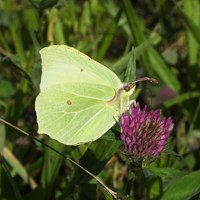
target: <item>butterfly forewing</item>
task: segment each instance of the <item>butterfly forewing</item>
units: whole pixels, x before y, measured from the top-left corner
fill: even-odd
[[[73,48],[63,45],[55,45],[45,48],[43,48],[40,52],[42,59],[42,78],[40,86],[41,90],[57,84],[77,82],[78,83],[90,83],[95,84],[106,85],[116,89],[118,88],[121,82],[119,78],[110,70],[106,67],[95,61],[84,54]]]

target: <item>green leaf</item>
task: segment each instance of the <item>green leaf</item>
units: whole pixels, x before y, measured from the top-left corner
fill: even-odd
[[[44,198],[47,199],[51,199],[52,195],[52,188],[55,182],[56,177],[61,165],[63,158],[51,149],[47,148],[45,150],[44,159],[44,163],[42,171],[41,182],[41,183],[43,190]],[[65,149],[65,145],[61,144],[54,140],[50,139],[46,140],[46,141],[48,145],[49,146],[53,148],[62,153]]]
[[[167,100],[164,102],[164,106],[167,108],[168,108],[175,105],[179,104],[185,101],[191,100],[193,98],[199,98],[200,96],[200,92],[196,91],[192,92],[188,92],[183,94],[181,94],[174,98],[173,99]]]
[[[2,79],[4,80],[0,80],[0,95],[1,99],[2,97],[4,98],[11,97],[15,92],[14,88],[11,82],[11,81],[6,80]]]
[[[177,5],[177,8],[179,12],[179,13],[183,19],[185,23],[189,28],[190,30],[197,42],[198,43],[200,44],[200,36],[199,31],[200,33],[200,27],[197,27],[199,26],[195,24],[197,23],[193,23],[195,22],[189,18]],[[196,6],[199,7],[199,5]],[[193,6],[192,9],[194,9]],[[190,2],[191,4],[191,1]],[[194,10],[193,11],[194,13]]]
[[[138,17],[130,1],[131,0],[123,0],[123,7],[127,18],[132,35],[133,41],[134,42],[133,45],[136,46],[137,46],[143,43],[146,39],[145,35],[144,34],[142,29],[143,29],[142,23]],[[147,53],[148,52],[144,52],[141,56],[141,61],[143,66],[144,66],[148,73],[151,73],[151,68],[149,68],[149,57]]]
[[[185,22],[187,25],[188,44],[189,61],[189,65],[192,66],[193,66],[197,63],[198,59],[198,57],[199,45],[198,40],[200,41],[199,37],[200,25],[200,5],[199,0],[191,0],[193,1],[184,0],[183,3],[183,7],[184,11],[181,13],[185,16],[183,18]],[[190,27],[192,23],[197,27],[195,28]],[[195,34],[198,33],[198,36],[195,37]],[[195,38],[198,37],[197,39]]]
[[[55,26],[55,35],[56,43],[59,44],[64,44],[66,43],[64,31],[64,27],[62,21],[59,19],[57,19]]]
[[[5,125],[0,123],[0,155],[4,147],[6,134],[5,133]]]
[[[130,59],[129,59],[125,75],[125,82],[129,82],[135,80],[136,78],[136,60],[135,51],[133,47],[131,54]]]
[[[179,82],[177,77],[176,77],[171,69],[167,66],[162,58],[154,48],[150,48],[149,51],[148,51],[151,63],[151,67],[158,76],[160,80],[161,80],[168,86],[172,89],[176,91],[177,92],[179,91],[181,87],[180,82]]]
[[[5,200],[12,200],[10,199],[17,200],[23,200],[18,188],[15,182],[10,173],[9,168],[7,165],[7,164],[4,159],[1,160],[0,169],[0,199]]]
[[[126,66],[129,61],[131,57],[132,55],[133,57],[133,52],[131,49],[131,51],[124,55],[115,62],[110,68],[112,71],[118,72],[116,73],[121,74],[124,70],[126,68],[122,66]],[[148,50],[148,49],[151,45],[149,40],[146,40],[146,41],[142,43],[134,48],[134,54],[135,60],[139,60],[143,53]],[[132,80],[134,80],[133,78]]]
[[[16,173],[23,179],[25,183],[28,183],[29,181],[28,174],[25,168],[15,156],[8,148],[4,147],[3,152],[2,150],[2,155],[3,155],[5,159],[9,164],[12,168],[14,172],[15,173]]]
[[[146,176],[152,176],[167,177],[175,177],[184,175],[185,173],[182,172],[176,169],[170,168],[165,168],[151,167],[147,167],[149,168],[145,168],[144,171]]]
[[[188,200],[192,198],[192,197],[200,192],[200,171],[198,170],[199,171],[192,172],[186,175],[175,179],[171,182],[169,186],[164,193],[161,199],[162,200],[183,200]]]
[[[31,8],[29,9],[24,10],[23,16],[27,27],[30,32],[35,31],[37,31],[39,28],[39,17],[38,13],[35,9]]]
[[[109,47],[116,32],[118,27],[118,23],[121,16],[121,11],[119,11],[116,15],[116,16],[113,21],[109,28],[105,33],[103,36],[102,41],[103,41],[100,47],[97,58],[96,57],[97,61],[101,62],[102,61],[105,54]]]

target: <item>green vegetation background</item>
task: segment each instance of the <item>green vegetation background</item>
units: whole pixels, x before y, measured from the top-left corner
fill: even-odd
[[[39,85],[41,73],[41,63],[39,51],[42,47],[52,44],[66,44],[76,48],[110,68],[123,80],[131,79],[130,73],[125,73],[133,45],[137,51],[137,77],[148,76],[153,77],[160,81],[158,85],[143,83],[138,85],[135,95],[142,105],[147,104],[152,108],[161,108],[165,116],[172,115],[175,125],[170,142],[166,150],[157,161],[144,168],[145,180],[143,184],[145,195],[136,199],[172,199],[176,200],[191,199],[198,199],[200,190],[200,81],[200,0],[182,0],[178,1],[160,0],[138,0],[134,1],[124,0],[120,1],[102,0],[77,1],[71,0],[3,0],[0,3],[0,117],[49,145],[48,147],[3,123],[0,124],[0,199],[28,199],[112,199],[109,193],[89,175],[54,151],[50,147],[55,149],[77,162],[94,174],[99,176],[108,187],[120,194],[122,199],[127,199],[125,195],[130,195],[130,199],[134,199],[134,175],[130,169],[130,163],[120,150],[120,144],[113,139],[113,132],[120,130],[117,126],[102,138],[93,143],[74,147],[65,146],[45,137],[37,134],[37,126],[34,105],[35,98],[39,91]]]

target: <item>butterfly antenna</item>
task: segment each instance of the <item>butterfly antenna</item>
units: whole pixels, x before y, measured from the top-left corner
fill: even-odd
[[[127,92],[131,89],[132,89],[137,82],[148,81],[152,82],[153,83],[157,84],[158,82],[156,79],[148,77],[142,77],[137,79],[134,81],[130,81],[132,82],[127,83],[127,86],[126,84],[124,88]]]
[[[149,82],[156,83],[157,85],[158,81],[156,79],[148,77],[142,77],[140,78],[139,78],[134,81],[129,82],[129,84],[134,84],[138,82],[147,81],[151,81]]]

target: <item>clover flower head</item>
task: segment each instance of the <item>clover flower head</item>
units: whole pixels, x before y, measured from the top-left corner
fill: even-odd
[[[148,113],[146,105],[141,111],[139,103],[134,106],[130,105],[129,113],[122,114],[121,119],[121,129],[122,131],[121,136],[121,140],[123,144],[123,148],[124,152],[131,156],[135,160],[141,159],[141,158],[146,160],[151,159],[157,158],[164,149],[168,139],[170,135],[174,125],[171,117],[166,118],[162,117],[160,110],[149,111]]]

